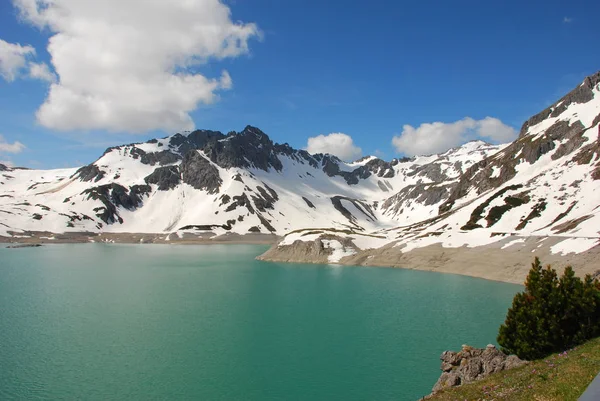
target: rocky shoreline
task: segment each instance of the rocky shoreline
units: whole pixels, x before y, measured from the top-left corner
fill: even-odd
[[[381,267],[393,267],[456,274],[509,283],[522,284],[527,275],[534,257],[539,257],[544,264],[550,264],[560,271],[569,264],[573,267],[577,275],[593,274],[600,266],[600,244],[584,252],[563,254],[552,252],[551,248],[565,239],[565,237],[515,237],[511,236],[488,245],[473,247],[444,248],[440,243],[404,252],[402,247],[396,247],[392,243],[376,249],[360,250],[352,255],[341,258],[336,264]],[[329,263],[328,258],[331,254],[331,250],[324,247],[320,238],[313,241],[297,241],[290,245],[275,245],[258,258],[265,261],[300,263]],[[347,238],[337,237],[338,242],[347,241]]]

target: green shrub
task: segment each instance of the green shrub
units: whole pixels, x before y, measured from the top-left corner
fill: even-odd
[[[523,359],[539,359],[552,353],[568,349],[600,334],[600,284],[588,275],[584,280],[576,277],[571,267],[566,267],[562,276],[558,278],[556,271],[549,266],[544,268],[536,257],[525,283],[525,290],[514,297],[512,306],[508,311],[505,322],[500,328],[497,340],[506,353],[515,354]]]

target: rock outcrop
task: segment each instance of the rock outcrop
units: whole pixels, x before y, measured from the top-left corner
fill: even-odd
[[[440,358],[442,362],[441,367],[442,373],[432,390],[434,393],[446,388],[458,386],[480,380],[494,373],[518,367],[528,363],[520,359],[514,355],[507,355],[498,349],[493,345],[489,345],[484,349],[478,349],[463,344],[462,350],[458,352],[448,351],[443,352]]]
[[[154,172],[149,175],[144,179],[147,184],[158,184],[158,190],[165,191],[172,189],[179,185],[181,181],[180,174],[178,166],[166,166],[162,167],[156,168]]]
[[[97,182],[101,180],[106,174],[105,172],[99,169],[96,165],[92,163],[92,164],[79,168],[74,175],[83,181],[90,182],[92,181]]]
[[[214,194],[218,192],[222,182],[222,180],[216,167],[212,165],[209,161],[196,151],[192,150],[187,153],[186,154],[181,165],[181,171],[183,179],[183,182],[190,185],[196,189],[205,190],[210,194]]]

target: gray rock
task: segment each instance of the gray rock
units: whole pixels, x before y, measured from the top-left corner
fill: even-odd
[[[145,153],[141,156],[140,161],[144,164],[150,165],[154,166],[154,165],[158,164],[162,166],[175,163],[180,160],[181,160],[181,156],[168,150],[157,152]]]
[[[128,189],[116,183],[112,183],[96,187],[89,188],[83,191],[81,195],[87,195],[87,200],[92,199],[101,201],[103,206],[94,208],[97,217],[98,217],[107,224],[112,224],[116,222],[122,223],[123,221],[118,212],[118,208],[122,207],[129,210],[134,210],[142,205],[143,201],[143,197],[150,193],[151,189],[149,185],[134,185]]]
[[[89,182],[92,181],[97,182],[101,180],[107,173],[99,169],[99,167],[94,164],[89,165],[79,168],[72,177],[77,177],[83,181]]]
[[[238,196],[233,196],[233,200],[230,205],[229,205],[225,211],[228,212],[235,210],[239,207],[246,207],[246,208],[251,214],[255,214],[255,211],[251,204],[251,203],[248,197],[244,192],[243,194],[242,194]]]
[[[494,373],[518,367],[528,363],[513,355],[508,356],[491,344],[484,349],[477,349],[463,344],[462,350],[458,352],[444,351],[440,357],[442,374],[432,389],[433,393],[441,390],[445,388],[452,387],[480,380]]]
[[[43,245],[41,244],[35,243],[33,244],[22,244],[7,246],[6,248],[14,249],[27,248],[41,247]]]
[[[266,134],[256,127],[248,126],[241,133],[231,132],[225,137],[218,140],[213,136],[202,148],[203,152],[215,163],[221,167],[226,168],[236,167],[243,168],[248,168],[252,167],[268,171],[270,167],[280,172],[283,167],[277,155],[277,150],[287,151],[284,146],[276,147]]]
[[[178,166],[167,166],[163,167],[155,168],[154,172],[149,175],[144,179],[147,184],[158,184],[158,190],[165,191],[175,188],[181,181],[180,173]]]
[[[211,164],[208,160],[195,150],[187,152],[180,167],[183,181],[196,189],[205,190],[211,194],[218,193],[223,180],[221,179],[217,168]]]

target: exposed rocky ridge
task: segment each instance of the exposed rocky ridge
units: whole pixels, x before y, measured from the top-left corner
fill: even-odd
[[[0,163],[0,171],[8,171],[10,170],[9,167],[8,167],[5,165]]]
[[[520,359],[514,355],[507,355],[502,352],[492,345],[488,345],[485,349],[479,349],[464,345],[460,352],[446,351],[440,356],[442,373],[432,390],[434,393],[446,388],[458,386],[480,380],[492,374],[505,370],[511,369],[525,365],[527,362]]]
[[[586,77],[582,83],[549,107],[528,119],[523,125],[520,132],[520,137],[525,136],[527,133],[530,127],[538,124],[549,117],[557,117],[567,109],[572,103],[586,103],[593,99],[594,97],[593,89],[600,83],[600,71],[590,76]]]

